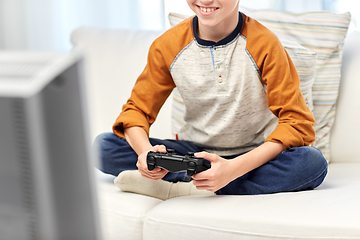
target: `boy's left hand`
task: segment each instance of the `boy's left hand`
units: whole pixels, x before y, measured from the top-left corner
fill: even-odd
[[[233,180],[231,174],[234,169],[231,169],[231,162],[215,154],[211,154],[206,152],[198,152],[200,153],[195,153],[195,157],[199,158],[203,158],[211,162],[211,168],[205,171],[192,175],[193,180],[193,184],[195,185],[197,189],[202,190],[206,190],[214,192],[222,188],[226,185]]]

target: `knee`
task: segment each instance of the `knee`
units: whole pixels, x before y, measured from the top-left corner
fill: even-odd
[[[111,148],[112,143],[117,140],[114,139],[117,138],[118,138],[114,133],[110,132],[105,132],[107,133],[102,133],[98,135],[95,139],[93,144],[94,148],[101,151],[102,150],[106,149]]]
[[[106,148],[110,148],[108,146],[108,139],[111,138],[111,134],[113,133],[102,133],[97,136],[96,137],[93,143],[92,148],[93,152],[99,161],[100,160],[101,160],[103,153],[104,155],[104,151]]]
[[[94,143],[102,143],[100,142],[109,138],[112,138],[110,137],[114,134],[110,132],[104,132],[106,133],[102,133],[98,135],[97,136],[94,141]]]
[[[98,135],[95,139],[93,143],[92,149],[94,154],[99,161],[102,162],[107,161],[105,160],[110,159],[110,157],[114,149],[116,149],[116,144],[119,140],[115,138],[120,138],[111,132],[105,132],[107,133],[102,133]]]
[[[288,157],[290,157],[290,159],[293,159],[292,163],[294,164],[296,168],[303,169],[306,171],[312,172],[314,171],[318,173],[326,171],[328,164],[326,160],[320,150],[316,148],[312,147],[308,147],[304,146],[306,147],[297,147],[286,150],[288,153]]]
[[[313,189],[317,187],[322,183],[326,176],[328,171],[328,163],[319,149],[312,147],[304,147],[303,164],[304,164],[308,165],[304,167],[305,172],[302,172],[308,174],[310,180],[303,186],[302,185],[302,189]]]
[[[304,151],[303,158],[309,165],[313,166],[313,168],[324,169],[326,169],[328,165],[328,164],[321,151],[318,149],[314,147],[302,147],[303,151]]]
[[[295,179],[296,183],[291,190],[292,191],[304,190],[313,189],[320,185],[324,179],[327,174],[328,163],[319,149],[312,147],[297,147],[284,151],[283,159],[289,165],[291,165],[291,179]]]

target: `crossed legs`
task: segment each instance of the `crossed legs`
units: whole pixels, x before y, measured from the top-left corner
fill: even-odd
[[[216,192],[217,195],[243,195],[264,194],[308,190],[314,189],[322,183],[327,173],[327,162],[319,150],[312,147],[295,147],[282,152],[273,160],[236,179],[223,188]],[[136,170],[137,155],[128,144],[124,138],[121,138],[112,133],[105,133],[98,136],[94,145],[98,150],[101,164],[99,170],[118,177],[121,172],[131,170]],[[204,150],[192,142],[177,140],[162,140],[150,138],[151,145],[164,145],[169,149],[173,149],[178,153],[184,155],[188,152],[199,152]],[[184,171],[178,173],[169,173],[162,179],[168,183],[187,182],[191,180]],[[159,181],[148,180],[155,184]],[[121,182],[126,182],[123,178]],[[140,175],[140,182],[142,178]]]

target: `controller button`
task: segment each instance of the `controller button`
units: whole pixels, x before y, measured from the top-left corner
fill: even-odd
[[[196,163],[192,161],[191,160],[188,164],[188,168],[195,169],[196,167]]]

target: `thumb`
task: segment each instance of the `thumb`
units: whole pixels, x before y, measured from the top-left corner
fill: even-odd
[[[154,151],[159,152],[166,153],[166,147],[163,145],[155,145],[153,148]]]
[[[197,158],[202,158],[207,160],[211,162],[216,162],[218,160],[218,156],[216,154],[212,154],[207,152],[197,152],[199,153],[195,153],[194,156]]]

